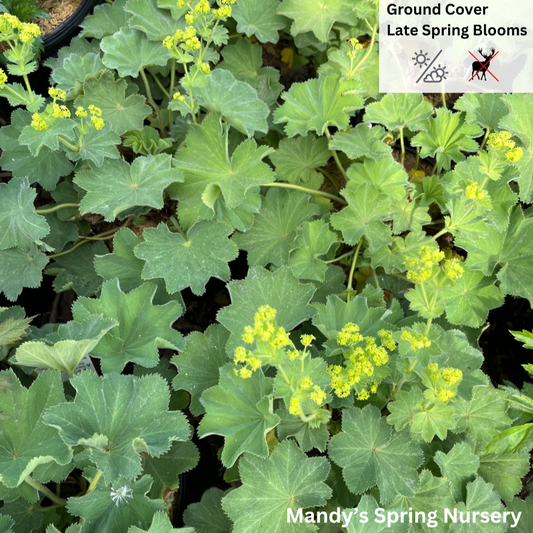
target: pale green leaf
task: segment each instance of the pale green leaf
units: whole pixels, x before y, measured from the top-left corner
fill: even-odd
[[[151,523],[154,515],[158,511],[163,511],[165,507],[163,500],[151,500],[146,495],[152,483],[152,478],[146,475],[134,482],[123,479],[117,479],[117,484],[111,487],[98,483],[95,490],[83,496],[69,498],[67,508],[70,514],[81,517],[83,521],[83,533],[124,533],[130,525],[146,527]],[[112,500],[113,494],[126,492],[127,496],[116,503]]]
[[[124,10],[131,15],[127,22],[130,27],[143,31],[148,37],[148,39],[156,41],[161,40],[168,35],[173,35],[177,29],[185,29],[185,21],[182,19],[179,23],[164,9],[159,9],[157,0],[128,0],[125,5]]]
[[[67,140],[72,140],[73,135],[72,131],[76,125],[75,121],[69,118],[52,118],[47,119],[48,128],[44,130],[36,130],[30,125],[24,127],[19,138],[19,142],[23,145],[26,145],[34,156],[38,156],[42,147],[47,147],[54,151],[59,151],[59,136]]]
[[[414,495],[418,486],[418,475],[416,471],[423,461],[423,454],[407,433],[398,433],[389,427],[377,408],[369,405],[362,409],[352,408],[343,410],[342,432],[332,437],[328,447],[329,457],[343,468],[343,475],[349,489],[358,495],[377,484],[383,504],[390,503],[397,494],[408,497]]]
[[[264,0],[259,4],[254,0],[239,0],[232,9],[232,16],[237,22],[237,31],[240,33],[245,33],[247,37],[255,35],[260,42],[264,42],[277,43],[279,39],[278,31],[286,27],[286,19],[282,16],[278,15],[276,11],[280,5],[280,0]]]
[[[466,442],[455,444],[453,448],[446,454],[441,451],[436,452],[434,458],[435,462],[439,466],[442,476],[450,482],[453,495],[456,501],[464,501],[466,494],[466,482],[474,476],[477,472],[479,467],[480,461],[478,456],[472,452],[471,446]]]
[[[331,225],[336,229],[342,231],[345,242],[351,245],[356,245],[363,236],[367,239],[371,250],[375,250],[392,242],[391,230],[383,221],[391,218],[391,199],[381,192],[373,185],[368,182],[354,189],[343,189],[342,194],[349,203],[341,212],[331,215]]]
[[[389,131],[398,130],[402,128],[406,128],[413,132],[421,130],[427,130],[429,127],[429,119],[433,111],[433,107],[429,102],[425,102],[421,93],[388,93],[378,102],[369,104],[365,109],[364,122],[383,124]]]
[[[22,291],[23,287],[36,288],[40,286],[42,281],[42,272],[49,261],[48,257],[43,253],[39,252],[35,246],[31,246],[29,251],[24,251],[18,248],[14,248],[6,250],[0,250],[0,291],[2,291],[8,300],[15,301]]]
[[[296,248],[297,233],[303,222],[318,214],[317,206],[309,203],[309,196],[296,191],[291,191],[275,188],[271,188],[267,193],[259,213],[255,216],[252,228],[244,233],[237,232],[232,239],[240,248],[248,252],[248,265],[253,266],[264,266],[270,263],[279,266],[288,264],[290,252]]]
[[[0,515],[0,533],[13,533],[13,529],[12,528],[14,524],[14,521],[10,516],[6,515]]]
[[[150,41],[142,31],[124,27],[111,36],[105,37],[102,40],[100,46],[104,53],[102,61],[107,67],[116,69],[121,77],[129,76],[138,77],[141,70],[147,67],[155,65],[164,66],[166,65],[170,56],[168,50],[159,42]]]
[[[13,362],[17,364],[39,368],[60,370],[72,376],[76,368],[85,355],[89,354],[108,331],[117,325],[116,321],[109,319],[102,319],[102,315],[93,315],[86,318],[81,324],[73,321],[59,326],[57,333],[48,337],[43,341],[32,341],[23,343],[18,347],[14,357]]]
[[[316,288],[310,284],[301,284],[288,267],[281,267],[274,272],[270,272],[260,267],[251,267],[245,279],[232,281],[227,284],[232,303],[220,310],[217,316],[218,321],[232,333],[226,346],[226,353],[233,355],[234,348],[240,343],[245,326],[252,325],[254,316],[261,305],[268,305],[277,311],[276,318],[278,327],[284,327],[286,331],[290,331],[298,325],[315,314],[314,309],[308,304]]]
[[[392,148],[383,142],[387,134],[385,130],[380,126],[369,127],[365,124],[360,124],[354,128],[350,128],[347,132],[339,131],[334,135],[329,143],[329,147],[334,150],[339,150],[345,153],[351,159],[358,159],[364,157],[378,161],[392,154]]]
[[[145,262],[135,256],[133,250],[136,246],[144,241],[143,237],[137,237],[133,231],[128,228],[123,228],[115,234],[113,241],[113,253],[109,253],[104,255],[96,255],[94,258],[94,266],[96,271],[103,279],[107,281],[114,278],[118,278],[122,290],[126,293],[140,286],[146,281],[142,279],[142,272]],[[163,305],[170,301],[175,300],[185,307],[180,293],[168,294],[163,279],[155,279],[151,282],[156,285],[157,289],[154,298],[153,303],[157,305]]]
[[[278,14],[283,15],[294,20],[290,30],[293,37],[301,33],[312,31],[317,38],[323,42],[327,42],[329,37],[330,32],[334,23],[339,22],[355,26],[357,23],[357,18],[354,8],[354,4],[353,0],[323,0],[319,3],[314,0],[283,0],[278,10]]]
[[[9,308],[4,308],[0,307],[0,347],[6,346],[14,343],[23,337],[33,317],[25,318],[25,314],[24,309],[18,306],[14,306]]]
[[[93,14],[89,15],[83,19],[80,25],[83,28],[80,34],[83,37],[93,37],[97,39],[101,39],[106,36],[112,35],[126,25],[130,15],[124,8],[127,0],[116,0],[111,4],[104,4],[95,6]]]
[[[120,324],[109,331],[92,351],[92,356],[100,358],[103,373],[120,372],[128,362],[134,362],[148,368],[155,366],[159,359],[158,348],[184,349],[183,336],[170,326],[178,319],[182,312],[182,306],[177,302],[173,301],[161,306],[154,306],[152,302],[157,287],[149,282],[125,294],[121,291],[118,279],[104,282],[100,299],[78,298],[73,307],[74,320],[83,321],[89,314],[102,314],[106,318],[114,319]]]
[[[131,526],[128,530],[128,533],[171,533],[177,531],[184,533],[195,533],[195,530],[192,528],[174,528],[166,512],[160,511],[155,514],[151,525],[149,529],[142,529],[142,530],[135,526]]]
[[[75,100],[75,106],[87,107],[96,103],[102,111],[102,117],[105,123],[109,123],[114,131],[120,135],[129,130],[142,130],[144,120],[151,112],[151,108],[145,104],[145,96],[129,93],[126,97],[127,82],[124,78],[115,81],[113,73],[106,71],[99,77],[89,78],[84,82],[83,94]]]
[[[206,412],[198,428],[198,433],[201,438],[213,434],[225,436],[225,442],[221,457],[221,461],[227,468],[231,467],[242,453],[247,452],[260,457],[267,457],[269,452],[266,439],[266,434],[279,424],[279,417],[273,414],[271,397],[273,388],[272,378],[265,378],[261,370],[255,371],[250,378],[244,379],[234,373],[234,365],[228,364],[220,369],[220,380],[218,385],[203,392],[200,400]]]
[[[530,471],[530,466],[529,461],[530,457],[528,451],[520,451],[509,454],[495,454],[481,455],[478,473],[486,482],[493,484],[500,497],[505,500],[509,500],[521,491],[522,487],[521,479]]]
[[[200,98],[200,103],[211,112],[220,113],[225,121],[247,136],[252,137],[255,131],[268,132],[268,127],[266,118],[269,114],[268,106],[258,98],[257,92],[248,83],[236,80],[230,71],[223,69],[216,69],[207,79],[207,86],[198,88],[195,92]]]
[[[517,521],[513,516],[512,524],[515,525],[513,529],[513,533],[529,533],[530,525],[533,521],[533,492],[524,500],[518,498],[514,498],[510,501],[506,502],[507,511],[513,512],[517,517],[520,513],[520,517]]]
[[[174,164],[184,175],[184,183],[176,183],[169,188],[170,197],[179,200],[178,213],[183,226],[186,231],[200,218],[210,218],[217,213],[218,205],[223,204],[229,210],[233,210],[251,198],[256,199],[254,211],[259,209],[259,184],[274,182],[274,174],[268,165],[261,161],[273,151],[266,146],[258,147],[254,139],[249,139],[240,144],[230,155],[228,147],[228,132],[217,114],[210,114],[201,125],[191,125],[187,137],[187,145],[178,152],[174,159]],[[209,146],[207,153],[205,146]]]
[[[62,67],[53,70],[51,76],[57,85],[57,87],[66,91],[66,101],[71,100],[81,94],[83,87],[83,82],[89,77],[95,76],[101,72],[106,68],[99,54],[91,53],[82,56],[76,54],[72,54],[64,59]]]
[[[29,502],[23,498],[19,498],[16,500],[5,504],[0,510],[0,516],[6,516],[14,520],[13,530],[8,530],[8,533],[28,533],[29,531],[33,531],[40,526],[43,518],[43,513],[34,511],[41,506],[39,502]]]
[[[68,222],[58,219],[57,212],[45,213],[44,215],[50,228],[50,234],[43,239],[43,242],[57,253],[62,251],[66,244],[73,241],[79,237],[79,226],[73,221]],[[53,206],[48,205],[47,206],[43,206],[43,208],[49,208]]]
[[[0,183],[0,250],[16,247],[28,250],[33,243],[42,244],[40,239],[48,234],[50,229],[44,217],[35,213],[35,209],[33,203],[37,194],[35,190],[29,186],[27,180],[19,178],[13,178],[7,183]]]
[[[173,357],[171,361],[178,369],[178,375],[174,378],[172,385],[175,390],[185,389],[191,394],[190,412],[196,416],[203,414],[205,410],[199,400],[203,391],[218,384],[219,376],[219,368],[229,361],[224,348],[229,336],[229,331],[219,324],[213,324],[206,329],[205,333],[193,332],[187,336],[185,349],[178,355]]]
[[[503,100],[501,94],[487,92],[485,93],[466,93],[459,98],[454,104],[454,108],[466,112],[466,119],[469,124],[477,124],[484,128],[489,128],[493,131],[497,128],[500,121],[504,116],[508,114],[508,110]]]
[[[65,401],[59,372],[48,371],[40,374],[28,390],[22,386],[12,370],[0,373],[3,384],[0,390],[0,410],[2,414],[2,431],[0,435],[0,481],[8,487],[17,487],[39,465],[54,461],[61,466],[69,463],[72,457],[72,449],[60,437],[56,429],[45,426],[42,417],[44,411]]]
[[[205,491],[199,503],[190,504],[184,512],[183,517],[184,523],[188,526],[193,526],[196,533],[230,533],[232,529],[232,523],[223,510],[221,502],[224,492],[217,488],[213,487]]]
[[[288,523],[287,518],[288,509],[295,515],[297,510],[323,506],[331,495],[331,490],[324,482],[330,470],[329,463],[325,457],[308,458],[292,441],[285,441],[274,448],[269,460],[246,455],[239,462],[239,471],[243,485],[223,498],[222,505],[225,512],[234,522],[233,533],[249,533],[261,531],[263,533],[295,533],[316,531],[316,526],[310,524]]]
[[[498,433],[489,444],[485,448],[485,453],[496,453],[507,454],[517,451],[526,441],[533,430],[533,424],[529,423],[523,425],[511,427]],[[516,403],[511,405],[516,408]]]
[[[330,437],[330,433],[325,425],[321,425],[317,428],[312,427],[309,423],[302,421],[301,418],[290,414],[285,409],[278,409],[276,412],[280,419],[280,424],[276,427],[277,436],[280,441],[287,439],[290,436],[294,436],[303,452],[307,452],[315,448],[321,452],[325,451],[327,443]]]
[[[81,137],[79,130],[75,130],[76,140],[76,144],[80,148],[76,151],[72,151],[67,148],[65,151],[71,161],[85,160],[89,160],[93,162],[96,167],[101,167],[104,163],[104,159],[120,159],[120,154],[116,146],[121,144],[121,140],[119,135],[111,130],[110,126],[106,125],[101,131],[92,128]]]
[[[289,265],[296,276],[300,279],[309,279],[324,282],[328,265],[321,259],[338,240],[337,235],[329,230],[329,225],[322,220],[317,220],[313,222],[304,222],[302,229],[298,248],[291,253],[289,260]]]
[[[171,167],[171,157],[166,154],[160,154],[156,156],[137,157],[131,165],[121,159],[108,161],[100,170],[88,170],[80,172],[75,176],[74,183],[88,192],[80,203],[80,210],[82,214],[90,212],[104,215],[106,220],[112,221],[122,212],[131,207],[138,206],[147,206],[158,209],[163,208],[163,190],[172,183],[182,181],[181,173]]]
[[[391,523],[390,527],[386,520],[381,523],[377,520],[381,520],[379,511],[377,514],[376,512],[380,507],[373,497],[369,495],[363,495],[357,506],[358,511],[356,515],[352,515],[349,523],[346,529],[347,533],[409,533],[410,524],[406,521]],[[391,519],[395,518],[392,512],[396,511],[399,515],[402,509],[387,509],[387,511],[381,511],[381,513],[387,516],[385,513],[391,513]],[[363,517],[362,513],[366,513],[366,522]],[[346,515],[352,510],[347,508]]]
[[[90,458],[103,473],[106,483],[117,484],[121,478],[134,479],[142,472],[140,453],[147,453],[153,457],[159,457],[170,449],[171,441],[187,441],[191,433],[185,414],[175,411],[169,412],[168,407],[170,396],[167,382],[158,375],[149,375],[138,378],[131,375],[107,374],[100,378],[95,372],[85,371],[69,380],[77,392],[75,400],[48,409],[43,419],[47,425],[59,429],[63,441],[72,446],[85,445],[90,451]]]
[[[288,91],[281,95],[285,102],[274,114],[274,123],[285,123],[285,132],[289,138],[298,134],[304,136],[310,131],[315,131],[319,135],[323,135],[329,126],[334,126],[341,130],[349,126],[350,114],[363,106],[363,101],[359,95],[352,93],[353,82],[341,81],[340,76],[336,74],[322,76],[317,79],[311,79],[303,83],[294,83]]]
[[[391,206],[391,211],[393,223],[393,234],[400,234],[406,231],[421,233],[423,225],[431,223],[431,216],[429,215],[427,206],[422,206],[420,201],[411,200],[405,196],[398,202],[393,202]]]
[[[504,294],[494,285],[495,277],[485,277],[482,272],[471,270],[465,266],[464,272],[461,278],[457,280],[454,287],[446,288],[442,291],[442,295],[446,311],[446,316],[449,322],[456,325],[465,325],[469,327],[479,327],[486,322],[490,310],[502,306],[504,302]]]
[[[232,231],[231,227],[221,222],[211,221],[200,221],[191,227],[187,233],[187,239],[178,233],[171,233],[165,224],[161,224],[156,228],[146,228],[143,233],[144,241],[137,245],[134,251],[135,255],[146,262],[142,274],[143,279],[164,278],[167,290],[170,294],[190,286],[193,293],[199,295],[203,294],[207,283],[212,276],[227,282],[230,277],[230,271],[228,263],[238,257],[238,248],[227,238]]]
[[[270,157],[276,168],[276,172],[278,179],[287,181],[292,184],[309,183],[316,175],[315,169],[326,165],[331,156],[326,139],[310,134],[304,137],[299,136],[291,139],[282,139],[279,144],[278,148]]]

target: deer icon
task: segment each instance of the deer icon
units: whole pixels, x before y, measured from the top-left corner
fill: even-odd
[[[491,48],[489,54],[485,54],[481,47],[478,52],[485,60],[483,63],[476,61],[472,63],[472,77],[477,73],[476,78],[482,80],[486,80],[486,72],[490,65],[489,59],[491,59],[495,52],[495,48]],[[480,76],[480,71],[481,73],[481,79]]]

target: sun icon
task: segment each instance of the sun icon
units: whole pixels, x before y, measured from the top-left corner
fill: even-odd
[[[445,67],[441,67],[440,63],[437,67],[433,67],[434,70],[433,70],[431,74],[436,76],[439,80],[443,80],[446,79],[446,75],[450,72],[446,72],[446,68]]]
[[[420,52],[414,54],[416,55],[411,59],[414,61],[415,66],[419,65],[421,69],[422,68],[427,64],[429,58],[428,56],[429,54],[420,50]]]

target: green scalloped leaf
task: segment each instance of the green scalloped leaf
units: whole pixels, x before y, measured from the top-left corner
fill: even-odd
[[[423,463],[423,453],[407,433],[398,433],[391,428],[376,407],[368,405],[364,409],[352,408],[343,410],[342,419],[342,432],[332,437],[328,447],[329,457],[343,469],[343,476],[349,489],[357,495],[376,485],[380,488],[381,504],[389,504],[398,494],[407,497],[414,496],[418,486],[417,468]]]
[[[508,114],[508,110],[503,100],[501,94],[493,93],[465,93],[454,104],[455,109],[466,112],[466,119],[469,124],[477,124],[484,128],[489,128],[494,131],[498,126],[498,124],[503,117]]]
[[[72,321],[68,323],[60,325],[56,333],[47,337],[44,341],[33,341],[25,342],[18,347],[12,361],[17,364],[46,369],[54,369],[65,372],[71,377],[82,359],[93,350],[100,340],[109,330],[118,325],[116,321],[109,319],[105,319],[100,315],[90,315],[81,323]]]
[[[33,203],[37,195],[36,190],[30,187],[27,180],[22,178],[13,178],[7,183],[0,183],[0,250],[17,247],[28,251],[33,244],[42,245],[41,239],[49,233],[50,229],[44,217],[36,213]]]
[[[152,113],[151,108],[145,104],[145,97],[138,94],[131,94],[131,90],[126,97],[128,82],[124,79],[119,79],[115,81],[113,72],[105,71],[101,76],[88,78],[83,84],[83,94],[76,99],[74,105],[85,107],[97,104],[102,111],[102,117],[105,123],[109,123],[114,131],[120,135],[129,130],[141,130],[145,119]]]
[[[102,214],[107,221],[114,221],[119,214],[129,208],[137,206],[147,206],[157,209],[163,208],[163,190],[172,183],[183,181],[182,174],[171,166],[171,157],[166,154],[160,154],[156,156],[142,156],[135,159],[131,165],[121,159],[117,160],[110,160],[99,170],[87,170],[77,173],[73,182],[88,192],[80,203],[80,210],[81,214],[92,212]]]
[[[386,520],[380,524],[375,518],[378,518],[379,512],[376,516],[376,510],[380,507],[374,498],[369,495],[363,495],[357,506],[358,512],[352,516],[346,529],[347,533],[408,533],[410,530],[410,524],[406,521],[391,523],[390,528]],[[387,509],[387,512],[391,512],[391,520],[393,517],[392,512],[400,513],[402,509]],[[366,523],[362,516],[362,512],[366,512]],[[367,519],[374,516],[374,519]]]
[[[521,518],[516,526],[513,530],[513,533],[529,533],[528,530],[531,523],[533,523],[533,492],[524,500],[519,498],[515,498],[505,503],[508,511],[514,512],[517,517],[520,512],[521,514]]]
[[[28,389],[22,386],[13,371],[9,370],[0,373],[2,384],[0,391],[0,410],[2,414],[2,431],[0,435],[0,479],[5,486],[13,488],[23,483],[25,479],[38,465],[53,462],[63,466],[72,460],[72,449],[60,437],[56,429],[45,426],[42,417],[44,411],[65,401],[62,383],[58,372],[48,371],[41,373]],[[45,441],[46,447],[42,448]]]
[[[477,152],[479,145],[473,139],[480,136],[484,131],[477,125],[465,123],[465,113],[455,113],[445,108],[437,108],[436,117],[430,119],[428,131],[421,132],[411,139],[411,146],[421,146],[420,155],[421,159],[429,156],[436,157],[438,169],[449,170],[452,162],[459,162],[467,159],[463,152]]]
[[[293,20],[290,30],[292,37],[311,30],[317,38],[323,42],[327,42],[329,37],[330,32],[334,23],[339,22],[346,24],[355,26],[358,21],[354,8],[354,4],[353,0],[323,0],[319,3],[314,0],[283,0],[277,12]]]
[[[22,291],[23,287],[36,288],[40,286],[42,281],[42,272],[50,260],[45,254],[38,251],[37,247],[31,246],[29,251],[23,251],[18,248],[14,248],[6,250],[0,250],[0,291],[2,291],[8,300],[15,301]]]
[[[146,530],[142,528],[142,530],[135,526],[131,526],[128,530],[128,533],[171,533],[177,531],[184,533],[195,533],[195,530],[192,528],[174,528],[166,512],[160,511],[155,514],[150,528]]]
[[[13,533],[13,529],[12,528],[14,524],[14,520],[9,516],[5,515],[0,515],[0,533]]]
[[[94,12],[83,19],[80,25],[83,29],[79,34],[83,37],[93,37],[96,39],[101,39],[106,36],[112,35],[126,25],[130,15],[124,8],[127,0],[116,0],[111,4],[95,5]]]
[[[156,512],[164,510],[166,504],[161,500],[151,500],[146,495],[152,483],[152,478],[146,475],[134,482],[123,479],[117,479],[117,484],[112,487],[102,486],[102,483],[98,483],[95,489],[90,493],[80,497],[69,498],[67,508],[72,515],[81,517],[83,521],[83,533],[124,533],[128,527],[133,525],[145,528],[151,523]],[[123,491],[128,495],[115,503],[112,499],[112,494]]]
[[[67,118],[52,118],[47,119],[48,128],[44,130],[36,130],[30,124],[24,127],[19,138],[19,143],[28,147],[33,156],[37,157],[44,146],[54,151],[59,151],[59,136],[68,141],[73,141],[73,130],[77,124],[73,119]]]
[[[246,326],[253,324],[253,318],[259,307],[263,305],[268,305],[277,311],[276,318],[277,324],[288,332],[315,314],[314,308],[308,304],[315,291],[315,286],[311,284],[301,284],[288,267],[281,267],[274,272],[270,272],[260,267],[250,267],[246,279],[232,281],[227,284],[232,303],[218,312],[217,318],[220,323],[230,331],[231,335],[226,346],[226,353],[232,355],[235,348],[241,341],[241,336]]]
[[[219,489],[214,487],[205,491],[199,503],[190,504],[183,514],[183,519],[186,525],[193,527],[196,533],[231,533],[232,529],[232,522],[224,512],[222,508],[221,500],[225,493]]]
[[[33,317],[25,318],[25,312],[23,308],[18,306],[13,306],[9,308],[0,307],[0,347],[6,346],[15,343],[23,337]]]
[[[175,390],[187,390],[191,395],[190,412],[197,417],[206,412],[200,401],[201,394],[206,390],[218,384],[219,376],[219,368],[225,365],[229,360],[225,351],[226,343],[229,337],[229,331],[219,324],[211,324],[204,333],[192,332],[187,336],[185,349],[178,355],[173,356],[171,361],[178,369],[178,375],[174,378],[172,385]]]
[[[65,90],[67,94],[66,100],[71,100],[81,94],[83,87],[83,83],[88,77],[95,76],[101,72],[106,68],[99,54],[89,53],[82,56],[76,54],[72,54],[65,58],[61,67],[53,70],[51,76],[59,88]]]
[[[160,41],[168,35],[173,35],[177,29],[183,30],[185,27],[185,20],[176,21],[166,10],[158,8],[158,0],[128,0],[125,5],[124,10],[131,14],[127,24],[132,28],[144,31],[150,40]]]
[[[222,69],[215,69],[207,79],[207,86],[198,88],[194,91],[200,98],[200,103],[211,112],[220,113],[225,121],[247,136],[252,137],[255,131],[268,132],[268,127],[266,119],[269,114],[268,106],[258,98],[257,92],[248,83],[236,80],[232,73],[228,70]]]
[[[386,131],[380,126],[374,126],[369,128],[367,124],[359,124],[354,128],[350,128],[347,132],[339,131],[334,135],[329,143],[329,148],[333,150],[339,150],[345,153],[351,159],[358,159],[364,157],[379,161],[392,154],[392,147],[384,143],[383,141],[387,135]]]
[[[260,212],[254,218],[254,223],[251,229],[244,233],[238,232],[232,237],[232,241],[237,244],[239,248],[248,252],[248,265],[253,266],[264,266],[271,263],[277,266],[287,265],[289,261],[289,255],[296,247],[296,241],[299,230],[305,221],[318,214],[317,206],[309,203],[309,196],[297,191],[290,191],[273,187],[268,191],[262,204]]]
[[[102,38],[100,46],[104,53],[102,61],[107,67],[116,69],[121,77],[129,76],[138,77],[141,70],[147,67],[156,65],[165,66],[170,58],[168,50],[159,42],[150,41],[142,31],[130,28],[122,27],[119,31],[110,36]]]
[[[228,263],[238,257],[238,250],[235,244],[227,238],[233,231],[230,226],[222,222],[210,221],[199,221],[189,229],[185,238],[178,233],[171,233],[166,224],[161,224],[155,228],[146,228],[143,233],[144,241],[137,245],[134,251],[136,257],[146,261],[142,274],[143,279],[164,278],[167,290],[170,294],[190,286],[193,293],[199,295],[203,294],[207,283],[212,276],[227,282],[230,277],[230,271]]]
[[[180,350],[184,348],[183,336],[170,326],[181,316],[183,309],[178,302],[173,301],[161,306],[154,306],[152,302],[157,287],[148,282],[126,294],[122,292],[118,280],[114,279],[103,283],[100,299],[78,298],[72,308],[75,321],[83,321],[89,314],[102,314],[106,318],[114,319],[120,324],[109,331],[92,351],[92,356],[100,358],[103,373],[120,372],[129,361],[149,368],[155,366],[159,359],[158,348]]]
[[[278,409],[275,414],[280,418],[280,422],[276,429],[277,435],[280,441],[284,440],[291,436],[295,437],[302,451],[307,452],[315,448],[321,452],[325,451],[327,443],[330,437],[330,433],[325,425],[321,425],[317,428],[312,427],[309,423],[303,422],[300,417],[293,416],[284,409]]]
[[[288,181],[289,183],[296,184],[313,182],[317,177],[317,173],[315,169],[326,165],[331,156],[326,139],[310,134],[304,137],[299,136],[291,139],[281,139],[277,149],[270,157],[276,168],[276,172],[278,179]]]
[[[82,136],[78,130],[75,131],[75,143],[79,148],[75,151],[70,150],[66,147],[65,152],[71,161],[88,160],[93,162],[95,167],[101,167],[104,163],[105,159],[118,159],[121,157],[116,145],[121,145],[121,137],[112,131],[110,125],[106,125],[102,130],[90,129],[87,133]]]
[[[222,205],[230,212],[253,201],[252,212],[257,211],[260,205],[259,184],[274,182],[274,174],[268,165],[261,161],[274,150],[265,146],[257,147],[255,140],[249,139],[237,146],[231,154],[228,147],[228,128],[223,125],[218,115],[210,114],[201,125],[190,125],[188,130],[186,147],[178,151],[174,159],[174,164],[184,175],[184,183],[176,183],[169,187],[169,193],[172,198],[179,200],[178,212],[181,223],[187,231],[199,218],[218,218],[218,207]]]
[[[234,522],[233,533],[246,533],[254,531],[265,533],[290,533],[316,531],[316,525],[287,522],[288,509],[295,515],[298,509],[324,506],[333,492],[324,482],[328,475],[330,468],[328,460],[324,457],[308,458],[292,441],[284,441],[274,448],[270,458],[266,459],[245,455],[238,463],[242,486],[226,495],[222,501],[223,510]]]
[[[348,127],[351,113],[363,107],[363,101],[361,97],[353,92],[353,82],[342,81],[337,73],[309,80],[304,83],[294,83],[289,90],[282,94],[282,99],[286,102],[274,112],[274,120],[275,124],[286,123],[284,130],[288,137],[293,137],[298,134],[304,136],[310,131],[315,131],[319,135],[323,135],[329,126],[334,126],[341,130]]]
[[[90,458],[103,473],[106,483],[118,484],[121,479],[134,479],[142,473],[140,453],[147,453],[153,457],[159,457],[169,451],[172,441],[188,441],[191,429],[183,412],[168,411],[170,396],[167,382],[160,375],[149,375],[138,378],[131,375],[108,374],[100,377],[93,371],[84,371],[71,379],[70,384],[78,391],[74,400],[48,409],[43,418],[45,424],[58,429],[63,440],[71,446],[86,446],[90,452]]]
[[[206,413],[202,419],[198,428],[198,435],[202,438],[212,434],[225,436],[225,443],[222,451],[221,460],[226,469],[232,466],[244,451],[260,457],[268,457],[269,453],[266,436],[279,422],[279,417],[273,414],[272,405],[273,379],[264,377],[261,369],[254,372],[250,378],[244,379],[234,373],[234,365],[228,364],[220,369],[220,380],[218,385],[204,391],[200,400],[205,409]]]
[[[27,533],[35,530],[40,526],[43,519],[43,513],[35,510],[40,507],[40,502],[29,502],[23,498],[19,498],[16,500],[5,504],[0,510],[0,516],[7,516],[15,521],[14,522],[13,529],[7,531],[13,531],[13,533]]]
[[[237,32],[241,33],[245,33],[247,37],[255,35],[260,42],[278,43],[279,38],[278,32],[286,27],[287,21],[284,17],[277,14],[277,10],[280,5],[280,0],[263,0],[260,4],[255,0],[239,0],[232,9],[232,17],[237,23]]]
[[[498,493],[502,499],[507,500],[511,499],[522,490],[522,479],[530,470],[530,466],[529,461],[530,457],[528,452],[524,450],[508,454],[495,454],[481,455],[478,473],[486,482],[493,484]]]
[[[456,443],[450,451],[446,454],[439,450],[435,453],[434,460],[440,469],[442,476],[450,482],[453,496],[456,501],[464,501],[466,496],[466,483],[474,477],[477,473],[480,463],[479,457],[472,452],[472,447],[467,443],[464,442],[460,443]]]
[[[391,229],[383,221],[391,218],[391,198],[381,193],[372,183],[364,183],[354,190],[346,188],[341,193],[348,202],[348,206],[338,213],[333,214],[330,220],[333,228],[342,231],[345,242],[351,245],[356,245],[363,236],[368,240],[370,251],[375,250],[392,242]]]

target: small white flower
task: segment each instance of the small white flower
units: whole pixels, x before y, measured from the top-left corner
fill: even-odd
[[[112,486],[110,494],[112,501],[119,507],[120,502],[124,502],[128,503],[127,500],[129,499],[133,499],[133,494],[132,490],[128,486],[124,486],[118,489],[114,489]]]

